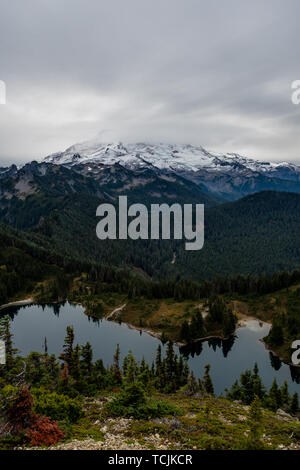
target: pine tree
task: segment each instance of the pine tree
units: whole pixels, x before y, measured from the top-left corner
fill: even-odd
[[[187,321],[186,320],[182,323],[180,333],[180,339],[185,340],[183,341],[189,342],[191,338],[191,334],[189,325]]]
[[[282,385],[280,392],[281,390],[281,403],[284,405],[288,405],[290,398],[288,389],[288,385],[287,381],[284,381],[283,387]]]
[[[90,343],[88,341],[83,347],[82,345],[81,352],[82,362],[86,371],[90,375],[92,371],[92,365],[93,351]]]
[[[292,399],[290,409],[292,414],[296,414],[299,410],[299,403],[298,394],[296,393],[294,393],[292,397]]]
[[[177,364],[177,369],[176,373],[177,379],[177,386],[179,387],[185,383],[186,381],[184,376],[185,370],[185,366],[184,361],[182,355],[180,355],[179,360]]]
[[[198,385],[194,375],[193,372],[191,372],[188,378],[188,380],[186,390],[187,394],[191,396],[196,394],[199,389],[198,390]]]
[[[144,357],[144,355],[140,364],[139,372],[142,374],[146,371],[147,367],[147,365]]]
[[[74,331],[73,327],[69,326],[67,326],[66,331],[66,336],[64,342],[63,351],[64,351],[62,355],[60,356],[62,360],[63,360],[67,363],[69,372],[71,373],[72,369],[73,348],[74,336]]]
[[[124,361],[123,371],[125,380],[127,384],[134,384],[138,375],[138,366],[133,354],[130,350]]]
[[[174,371],[175,371],[174,365],[175,360],[174,359],[174,354],[173,345],[172,341],[169,341],[167,346],[166,361],[166,365],[167,379],[170,384],[173,380]]]
[[[163,331],[161,337],[161,341],[163,345],[168,341],[166,333]]]
[[[276,379],[275,378],[270,389],[269,393],[269,397],[272,409],[275,411],[276,410],[282,405],[282,399],[281,392],[278,386]]]
[[[250,406],[249,411],[249,418],[250,432],[247,441],[247,448],[253,450],[262,448],[261,438],[262,434],[262,413],[260,401],[258,396],[255,397]]]
[[[205,373],[203,379],[203,383],[205,391],[207,394],[214,395],[214,388],[212,380],[209,373],[210,371],[210,366],[209,364],[205,366]]]
[[[252,389],[253,399],[256,394],[261,400],[265,395],[266,393],[266,390],[262,382],[262,380],[260,376],[259,375],[259,369],[257,364],[256,362],[253,369],[253,373],[251,377],[252,385]]]
[[[80,349],[79,345],[76,345],[73,352],[72,362],[73,366],[72,375],[74,378],[74,379],[78,381],[80,378],[81,373],[80,366]]]
[[[159,344],[157,349],[156,358],[155,365],[156,363],[156,374],[159,374],[159,371],[161,367],[162,361],[162,352],[161,345]]]
[[[225,337],[230,336],[235,330],[236,321],[236,317],[233,313],[231,309],[227,309],[224,313],[223,318],[223,333]]]
[[[271,330],[268,337],[268,341],[271,345],[278,346],[282,345],[284,341],[284,336],[283,329],[281,324],[279,324],[277,319],[276,318],[273,322]]]
[[[205,391],[203,382],[200,377],[198,380],[198,389],[200,394],[203,395],[205,394]]]
[[[48,353],[48,348],[47,339],[45,336],[44,343],[44,354],[47,355]]]
[[[154,378],[155,376],[155,366],[153,361],[152,363],[150,373],[151,374],[151,378]]]
[[[191,321],[191,324],[188,331],[189,335],[192,339],[197,339],[203,337],[204,331],[204,323],[201,311],[198,308]]]
[[[207,319],[213,323],[220,323],[222,324],[224,316],[224,314],[227,310],[226,305],[222,298],[217,296],[212,298],[209,301],[209,313]]]
[[[112,371],[114,380],[118,383],[121,383],[122,379],[122,376],[120,366],[120,348],[118,343],[116,349],[113,359],[113,364]]]

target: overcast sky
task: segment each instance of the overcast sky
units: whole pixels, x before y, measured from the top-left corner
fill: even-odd
[[[198,144],[212,150],[239,153],[263,160],[284,160],[300,162],[300,107],[291,103],[291,83],[300,78],[299,0],[43,0],[0,0],[0,79],[7,83],[7,105],[0,105],[0,164],[39,159],[55,151],[63,150],[74,143],[99,136],[102,142],[123,141],[172,142]]]

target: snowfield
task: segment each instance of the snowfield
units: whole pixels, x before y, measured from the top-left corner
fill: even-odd
[[[300,167],[291,163],[285,162],[278,163],[264,162],[244,157],[234,153],[219,154],[206,151],[203,147],[199,146],[171,144],[123,143],[100,143],[96,141],[89,141],[76,144],[63,151],[47,156],[43,161],[60,165],[91,164],[112,165],[118,163],[122,166],[131,170],[149,167],[178,172],[196,172],[200,170],[234,174],[245,173],[246,170],[257,173],[288,179],[293,175],[293,179],[298,179],[300,176]]]

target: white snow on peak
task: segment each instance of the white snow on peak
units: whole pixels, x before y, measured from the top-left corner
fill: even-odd
[[[47,156],[43,161],[56,164],[67,165],[83,164],[88,163],[107,165],[112,165],[118,163],[126,168],[135,169],[153,166],[159,169],[194,172],[201,170],[227,172],[238,172],[248,170],[260,173],[270,173],[279,168],[288,169],[300,174],[300,167],[290,163],[277,163],[265,162],[244,157],[234,153],[221,154],[209,152],[200,146],[195,146],[187,144],[172,144],[160,143],[156,144],[140,143],[100,143],[95,140],[75,144],[64,151]]]

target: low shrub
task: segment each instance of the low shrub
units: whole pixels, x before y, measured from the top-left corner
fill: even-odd
[[[133,384],[123,387],[113,400],[107,404],[105,408],[108,413],[113,416],[132,417],[136,419],[141,419],[156,418],[169,415],[180,414],[179,410],[173,405],[165,401],[148,400],[142,387],[138,384]]]
[[[82,405],[81,400],[75,398],[71,398],[67,396],[62,394],[58,394],[54,392],[49,392],[42,388],[37,389],[33,389],[32,393],[34,400],[34,412],[51,418],[60,421],[67,421],[73,423],[77,421],[80,417],[82,413]]]

